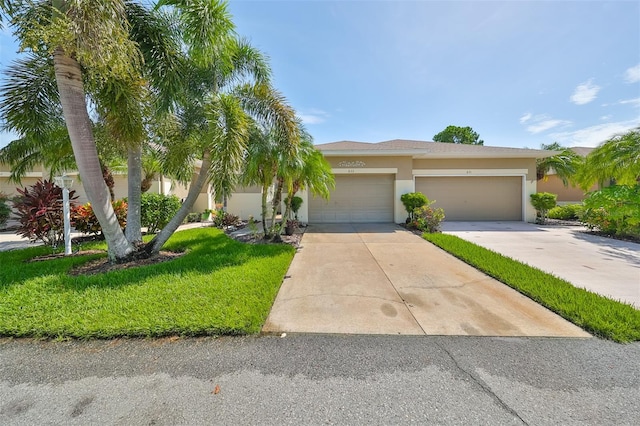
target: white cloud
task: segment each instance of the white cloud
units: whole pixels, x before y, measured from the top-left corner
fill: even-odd
[[[311,109],[304,113],[299,113],[298,116],[301,120],[303,124],[319,124],[325,122],[329,118],[329,114],[327,112],[317,109]]]
[[[566,120],[554,119],[545,114],[533,115],[531,113],[527,113],[520,118],[520,123],[524,124],[529,123],[526,128],[527,131],[533,134],[535,134],[554,128],[561,126],[567,126],[573,123]]]
[[[636,98],[624,100],[619,101],[619,104],[624,104],[622,105],[629,104],[633,106],[640,107],[640,97]]]
[[[525,113],[519,120],[521,124],[523,124],[530,120],[533,116],[531,113]]]
[[[570,98],[571,102],[575,103],[577,105],[583,105],[588,103],[594,100],[601,87],[593,84],[591,79],[577,86],[573,94]]]
[[[609,120],[613,117],[610,113],[609,115],[605,115],[600,117],[600,120],[607,121],[605,120]]]
[[[565,126],[571,124],[571,122],[563,120],[555,119],[546,119],[548,120],[543,120],[531,125],[526,128],[526,130],[533,134],[536,134],[556,127],[561,126]]]
[[[640,64],[637,65],[626,70],[624,78],[627,83],[635,83],[640,81]]]
[[[564,132],[552,133],[549,137],[565,146],[573,146],[594,147],[616,135],[624,133],[640,125],[640,119],[636,119],[627,121],[610,123],[605,123],[588,127],[571,132]]]

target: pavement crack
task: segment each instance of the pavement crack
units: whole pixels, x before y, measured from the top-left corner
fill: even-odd
[[[436,341],[436,345],[449,357],[459,371],[468,377],[482,389],[487,394],[496,401],[496,403],[506,411],[520,420],[525,425],[529,424],[521,417],[517,411],[512,408],[505,402],[481,379],[472,372],[462,367],[455,357],[451,354],[449,350],[440,343]]]

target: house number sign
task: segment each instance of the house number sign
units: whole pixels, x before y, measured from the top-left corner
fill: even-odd
[[[341,161],[338,163],[338,167],[343,168],[352,168],[363,167],[365,166],[365,162],[361,161]]]

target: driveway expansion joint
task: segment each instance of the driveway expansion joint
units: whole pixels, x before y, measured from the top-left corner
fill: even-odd
[[[310,294],[288,298],[283,298],[282,301],[287,301],[298,300],[311,297],[336,296],[339,297],[354,297],[366,299],[372,299],[381,300],[386,302],[399,304],[404,305],[403,300],[395,300],[382,297],[365,295],[357,294],[351,294],[329,293],[313,293],[315,294]]]
[[[391,287],[406,308],[409,314],[415,323],[425,336],[429,334],[427,332],[412,310],[413,306],[408,303],[402,296],[393,281],[389,276],[380,263],[369,247],[369,243],[363,240],[363,243],[375,262],[379,269],[383,273]],[[361,239],[360,233],[358,233]]]

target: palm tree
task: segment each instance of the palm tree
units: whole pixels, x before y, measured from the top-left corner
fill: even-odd
[[[311,136],[303,130],[302,135],[303,135],[298,154],[300,161],[294,163],[300,167],[293,167],[284,174],[285,187],[287,191],[287,200],[284,218],[290,217],[292,199],[298,191],[306,189],[315,196],[320,196],[326,199],[329,198],[331,189],[335,188],[335,179],[331,170],[331,166],[322,153],[314,147]]]
[[[596,182],[603,183],[614,179],[618,185],[633,185],[638,184],[640,177],[640,127],[628,131],[624,134],[615,136],[603,143],[587,155],[584,166],[580,170],[578,177],[578,181],[584,189],[591,187]]]
[[[549,157],[538,159],[536,164],[537,180],[546,179],[547,175],[552,171],[560,178],[565,186],[568,186],[569,182],[573,180],[582,162],[582,157],[569,148],[563,147],[559,143],[555,142],[547,145],[542,144],[541,149],[555,151],[559,151],[559,154]]]
[[[267,239],[271,236],[270,230],[267,226],[267,199],[269,188],[272,186],[277,174],[279,159],[280,159],[278,150],[271,134],[265,129],[260,128],[257,123],[253,123],[249,133],[249,138],[244,169],[242,173],[242,184],[246,186],[253,185],[259,185],[261,188],[261,217],[264,234],[264,238]]]
[[[87,196],[102,227],[108,247],[108,256],[112,261],[125,258],[134,251],[121,230],[112,207],[108,189],[104,182],[86,100],[87,88],[95,93],[104,88],[104,82],[121,82],[124,86],[140,80],[136,70],[140,60],[137,46],[129,38],[128,26],[125,17],[123,0],[68,1],[58,0],[37,2],[16,0],[2,3],[3,11],[9,18],[23,49],[37,53],[52,62],[59,100],[76,162]],[[20,133],[20,126],[7,120],[7,127]]]

